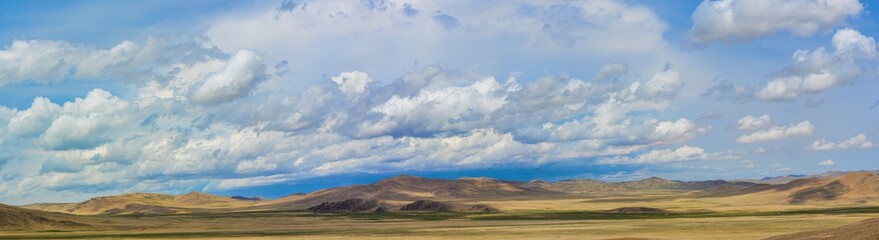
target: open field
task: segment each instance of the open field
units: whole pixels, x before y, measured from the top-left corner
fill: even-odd
[[[301,211],[276,211],[178,214],[143,216],[122,215],[114,216],[84,216],[87,222],[103,226],[97,230],[71,231],[16,231],[0,232],[0,237],[7,239],[98,239],[103,238],[178,239],[182,238],[203,239],[234,238],[257,239],[287,239],[292,238],[311,239],[356,238],[367,239],[601,239],[626,238],[667,239],[759,239],[776,235],[835,227],[879,216],[879,207],[861,207],[764,212],[685,212],[663,213],[609,213],[598,211],[557,211],[535,210],[483,214],[479,213],[441,213],[427,212],[405,213],[401,212],[318,214]]]

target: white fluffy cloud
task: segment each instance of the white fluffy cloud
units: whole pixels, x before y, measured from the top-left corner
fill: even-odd
[[[841,149],[868,149],[876,147],[876,145],[867,139],[866,134],[860,134],[840,142],[830,142],[825,139],[821,139],[814,142],[809,146],[806,147],[806,150],[815,151],[838,150]]]
[[[791,137],[812,135],[814,132],[814,126],[808,121],[803,121],[803,122],[786,126],[778,126],[744,135],[743,135],[736,139],[736,142],[742,144],[778,140]]]
[[[860,75],[860,71],[856,61],[863,59],[875,57],[876,45],[875,40],[871,37],[867,37],[852,29],[840,29],[833,37],[834,52],[827,52],[823,47],[812,51],[800,50],[793,54],[793,63],[778,77],[769,81],[764,87],[756,92],[755,97],[765,100],[782,100],[793,99],[806,94],[815,94],[839,85],[850,83]]]
[[[573,78],[551,76],[523,83],[512,77],[502,82],[480,73],[456,71],[433,66],[415,70],[391,82],[372,82],[366,73],[351,71],[323,80],[297,94],[269,92],[236,96],[226,104],[203,104],[195,99],[201,89],[218,89],[222,92],[248,93],[247,87],[261,71],[261,62],[252,52],[242,51],[225,60],[217,57],[197,58],[178,66],[167,81],[149,80],[137,90],[136,98],[123,99],[99,88],[61,106],[39,97],[30,108],[22,110],[1,108],[2,131],[20,131],[20,135],[3,138],[4,144],[35,144],[40,147],[28,150],[39,171],[18,177],[5,194],[25,194],[27,189],[90,191],[97,189],[116,189],[164,191],[185,183],[202,185],[212,189],[228,189],[293,181],[311,177],[358,172],[391,172],[403,170],[444,170],[488,167],[509,164],[538,165],[559,161],[620,156],[671,144],[682,144],[709,130],[688,119],[660,120],[647,113],[665,111],[684,84],[680,74],[672,70],[661,71],[645,81],[619,71],[614,81],[585,81]],[[715,159],[713,154],[685,155],[694,148],[685,147],[676,152],[674,159]]]
[[[858,15],[864,8],[858,0],[806,0],[800,1],[778,0],[706,0],[701,3],[692,15],[693,26],[689,34],[691,39],[697,42],[719,41],[748,41],[754,38],[767,35],[780,31],[785,31],[797,36],[809,36],[841,24],[848,17]]]
[[[685,145],[676,149],[669,149],[653,150],[639,155],[633,158],[626,157],[606,158],[599,161],[599,163],[606,164],[644,164],[661,163],[687,161],[698,160],[726,160],[739,158],[739,156],[730,154],[706,153],[704,149]]]
[[[698,134],[703,134],[709,131],[705,128],[701,128],[691,121],[687,119],[678,119],[677,121],[671,122],[660,122],[658,123],[651,138],[657,141],[666,142],[681,142],[686,141],[694,137]]]
[[[832,38],[832,43],[834,47],[835,51],[834,53],[843,59],[848,59],[869,58],[875,56],[876,50],[876,42],[872,37],[868,37],[855,30],[849,28],[845,28],[836,32]]]
[[[61,41],[40,40],[20,41],[16,40],[4,50],[0,51],[0,86],[18,82],[31,81],[42,83],[56,82],[70,78],[76,79],[89,78],[104,78],[105,74],[115,67],[128,64],[141,51],[140,46],[130,41],[124,41],[109,49],[92,49],[87,47],[77,46]]]
[[[257,84],[267,78],[264,65],[261,56],[254,52],[249,50],[239,50],[236,54],[231,57],[221,71],[209,75],[204,81],[192,94],[192,100],[201,104],[214,104],[229,101],[250,93]]]
[[[749,115],[737,121],[737,128],[740,130],[756,130],[765,128],[771,125],[771,117],[767,114],[761,115],[763,116],[756,117]]]
[[[818,165],[823,166],[831,166],[835,164],[835,162],[831,159],[825,159],[827,160],[820,161],[818,164]]]
[[[61,107],[45,98],[39,97],[34,99],[31,107],[14,115],[14,117],[10,119],[7,127],[10,133],[20,136],[27,137],[33,137],[41,134],[51,125],[53,120],[61,113]]]
[[[372,80],[367,74],[362,72],[356,71],[350,72],[344,72],[335,77],[330,78],[332,81],[339,85],[339,89],[346,94],[363,93],[366,87]]]
[[[376,123],[365,125],[364,135],[385,134],[391,131],[411,131],[415,134],[455,130],[461,131],[472,127],[473,122],[481,122],[508,102],[503,91],[509,91],[492,78],[487,78],[479,81],[469,86],[459,87],[451,87],[434,90],[425,89],[415,96],[409,97],[394,96],[371,110],[385,116]]]
[[[130,104],[114,96],[110,93],[102,90],[93,90],[84,98],[78,98],[73,102],[65,103],[61,114],[53,120],[41,138],[47,147],[61,150],[68,149],[93,148],[107,141],[111,140],[116,136],[113,132],[123,131],[126,124],[132,121],[131,116],[127,111]]]

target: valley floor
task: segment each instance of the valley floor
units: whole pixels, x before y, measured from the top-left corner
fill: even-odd
[[[829,228],[857,222],[866,219],[879,217],[879,206],[853,209],[835,209],[808,211],[766,212],[747,212],[699,214],[611,214],[595,212],[545,211],[515,212],[487,214],[441,213],[369,213],[347,214],[316,214],[298,211],[275,211],[240,213],[218,213],[182,214],[159,216],[93,216],[88,220],[105,225],[108,229],[73,232],[0,232],[1,239],[101,239],[133,238],[144,239],[348,239],[354,238],[361,239],[544,239],[560,240],[565,239],[760,239],[776,235]]]

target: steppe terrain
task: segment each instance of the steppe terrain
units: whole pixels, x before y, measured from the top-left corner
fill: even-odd
[[[45,203],[17,206],[0,205],[0,237],[7,239],[80,239],[111,238],[170,239],[186,238],[207,239],[227,238],[246,239],[349,239],[663,239],[876,239],[879,214],[879,176],[874,172],[837,172],[810,176],[791,176],[754,180],[674,181],[657,178],[611,183],[585,179],[578,179],[553,182],[539,181],[519,182],[482,178],[463,178],[452,180],[400,176],[365,185],[357,185],[328,189],[269,200],[239,197],[224,197],[201,193],[177,195],[135,193],[95,198],[80,203]]]

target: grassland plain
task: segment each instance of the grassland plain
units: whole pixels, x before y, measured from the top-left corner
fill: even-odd
[[[859,207],[762,212],[756,211],[712,212],[638,213],[610,213],[598,211],[553,211],[539,210],[496,213],[467,213],[399,212],[322,214],[300,211],[275,211],[175,214],[143,216],[122,215],[112,216],[85,216],[90,221],[107,227],[100,230],[72,231],[14,231],[0,232],[1,239],[114,239],[123,238],[156,239],[344,239],[352,238],[365,239],[612,239],[616,238],[655,239],[758,239],[783,234],[829,228],[857,222],[866,219],[879,217],[879,207]]]

